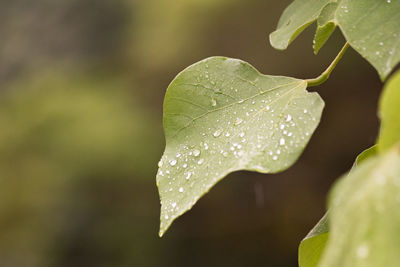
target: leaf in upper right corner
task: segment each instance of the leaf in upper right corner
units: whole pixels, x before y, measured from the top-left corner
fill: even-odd
[[[400,1],[396,0],[341,0],[335,16],[335,17],[345,37],[352,47],[371,63],[378,72],[382,80],[386,78],[397,64],[400,62]]]
[[[380,100],[379,107],[379,116],[381,119],[381,125],[380,134],[378,140],[378,149],[381,151],[386,150],[396,143],[400,140],[400,71],[398,71],[388,82],[385,86]]]
[[[283,13],[279,21],[277,29],[270,36],[270,41],[272,46],[277,49],[286,49],[291,42],[307,27],[318,19],[318,25],[314,41],[314,51],[316,54],[329,38],[336,26],[339,26],[345,37],[352,47],[373,65],[378,72],[382,80],[385,80],[392,70],[400,61],[400,1],[396,0],[323,0],[319,1],[313,0],[295,0]]]
[[[366,160],[359,165],[349,174],[340,179],[331,192],[330,203],[330,227],[329,240],[325,249],[318,267],[374,267],[378,266],[393,267],[400,266],[400,225],[400,145],[395,145],[390,149],[372,158]]]

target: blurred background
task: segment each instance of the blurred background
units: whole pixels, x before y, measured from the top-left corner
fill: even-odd
[[[162,239],[158,238],[159,200],[155,180],[157,164],[165,146],[162,128],[162,106],[165,90],[176,74],[189,65],[206,57],[217,55],[239,58],[249,62],[265,74],[310,78],[320,75],[345,42],[338,31],[316,57],[312,51],[313,26],[303,34],[284,52],[275,50],[269,45],[268,36],[274,29],[283,10],[292,1],[251,0],[19,0],[1,0],[0,6],[0,267],[159,266],[265,266],[282,267],[297,266],[297,245],[324,213],[327,193],[333,182],[350,168],[356,155],[374,143],[379,123],[376,113],[377,101],[382,86],[374,69],[354,51],[349,50],[327,83],[316,88],[326,102],[322,122],[298,162],[289,170],[277,175],[264,175],[247,172],[233,173],[222,181],[189,212],[177,220]]]

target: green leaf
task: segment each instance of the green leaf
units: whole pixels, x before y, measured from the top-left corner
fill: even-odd
[[[400,140],[400,114],[399,110],[400,102],[400,71],[398,71],[388,82],[385,86],[384,90],[381,97],[379,105],[379,115],[381,119],[381,125],[380,134],[378,140],[378,147],[379,151],[383,151],[388,149]]]
[[[336,0],[325,1],[303,0],[296,0],[284,11],[277,29],[270,37],[272,46],[278,49],[286,49],[288,44],[306,27],[317,19],[320,20],[315,39],[315,51],[318,51],[323,45],[334,29],[334,24],[339,26],[345,37],[352,47],[372,64],[378,72],[382,80],[386,78],[397,64],[400,62],[400,1],[390,0]],[[332,4],[336,2],[336,10]],[[310,11],[304,12],[305,8]],[[331,7],[327,6],[331,2]]]
[[[400,266],[400,243],[398,237],[400,233],[400,146],[398,145],[383,154],[376,156],[361,163],[348,175],[340,179],[333,189],[330,200],[330,234],[328,242],[318,267],[374,267],[378,266],[393,267]]]
[[[373,65],[380,75],[383,81],[392,70],[400,62],[400,1],[392,0],[343,0],[340,5],[336,14],[338,24],[347,40],[356,51],[357,51]]]
[[[356,161],[355,161],[352,169],[354,168],[366,160],[376,155],[378,151],[377,145],[375,145],[365,150],[357,156]]]
[[[299,248],[299,267],[314,267],[318,264],[322,254],[324,250],[329,237],[329,210],[323,217],[304,239],[301,242]],[[360,164],[369,158],[374,157],[377,153],[377,146],[375,145],[365,150],[357,156],[350,173]]]
[[[306,92],[307,83],[303,80],[286,77],[262,75],[248,63],[235,59],[220,57],[212,57],[192,65],[179,74],[168,87],[164,102],[164,128],[166,139],[166,147],[159,165],[157,180],[162,205],[161,214],[160,236],[162,235],[176,218],[191,208],[199,198],[211,189],[215,184],[229,173],[239,170],[250,170],[265,173],[275,173],[286,169],[296,161],[319,123],[324,103],[317,93]]]
[[[319,16],[317,24],[317,28],[313,44],[314,42],[313,48],[314,46],[314,53],[317,54],[322,47],[326,42],[334,31],[336,27],[335,17],[335,13],[337,9],[338,5],[336,2],[335,3],[331,3],[325,6],[321,12],[320,16]]]
[[[326,245],[328,238],[329,234],[328,217],[328,212],[323,217],[318,223],[310,232],[301,242],[299,248],[299,267],[313,267],[317,266],[317,265]]]
[[[277,26],[277,30],[270,34],[270,43],[274,48],[282,50],[286,49],[291,42],[306,28],[313,22],[318,18],[322,10],[331,0],[296,0],[286,8],[281,17]]]

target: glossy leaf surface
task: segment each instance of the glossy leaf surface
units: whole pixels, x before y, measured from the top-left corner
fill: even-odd
[[[159,165],[157,181],[162,205],[160,235],[164,233],[173,220],[191,208],[201,196],[207,192],[220,180],[231,172],[239,170],[250,170],[266,173],[274,173],[284,170],[293,164],[299,156],[319,123],[324,103],[317,93],[306,92],[306,81],[285,77],[263,75],[247,63],[239,60],[220,57],[207,58],[187,68],[176,77],[168,87],[164,102],[164,128],[166,139],[166,147]]]

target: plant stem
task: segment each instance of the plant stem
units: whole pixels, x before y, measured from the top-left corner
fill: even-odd
[[[342,57],[345,53],[349,46],[349,44],[347,41],[346,43],[332,62],[328,67],[321,75],[316,78],[312,79],[308,79],[306,80],[308,87],[318,86],[319,85],[325,82],[329,77],[331,73],[338,63]]]

